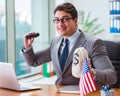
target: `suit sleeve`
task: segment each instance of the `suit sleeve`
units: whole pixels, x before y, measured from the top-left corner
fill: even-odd
[[[36,52],[34,52],[32,46],[30,49],[25,52],[23,52],[23,54],[28,65],[33,66],[37,66],[44,63],[51,61],[50,50],[50,48],[49,47],[44,50],[34,53]]]
[[[95,75],[95,80],[98,86],[101,86],[105,84],[113,84],[117,81],[117,77],[116,72],[107,54],[106,48],[103,41],[99,39],[95,41],[91,50],[92,50],[91,53],[91,60],[93,61],[91,61],[93,65],[93,70],[94,70],[96,74]]]

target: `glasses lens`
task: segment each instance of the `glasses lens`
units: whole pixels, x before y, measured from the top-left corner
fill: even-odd
[[[73,18],[66,17],[64,19],[63,17],[63,22],[67,22],[70,18],[71,19]]]
[[[70,18],[71,19],[73,19],[68,17],[64,17],[60,19],[53,19],[53,22],[58,24],[61,20],[62,23],[68,22]]]
[[[55,23],[59,23],[60,21],[60,19],[53,19],[54,24]]]

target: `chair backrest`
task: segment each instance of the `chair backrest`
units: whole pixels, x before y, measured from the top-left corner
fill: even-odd
[[[106,49],[108,53],[108,55],[113,65],[117,72],[118,79],[116,83],[117,84],[113,84],[112,87],[119,87],[120,89],[120,41],[113,41],[107,40],[103,40],[106,47]]]

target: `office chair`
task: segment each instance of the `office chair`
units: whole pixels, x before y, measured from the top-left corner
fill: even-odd
[[[120,88],[120,41],[113,41],[107,40],[103,40],[106,47],[106,49],[108,53],[108,55],[114,67],[117,72],[117,78],[118,76],[116,84],[114,84],[110,87],[115,88]]]

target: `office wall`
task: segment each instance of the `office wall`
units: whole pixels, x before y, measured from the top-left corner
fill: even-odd
[[[105,32],[101,34],[99,34],[100,39],[101,38],[106,38],[104,39],[109,38],[110,38],[109,29],[109,2],[110,1],[106,0],[103,2],[103,0],[91,0],[93,1],[87,0],[76,0],[76,3],[74,0],[74,3],[78,10],[83,10],[85,13],[85,15],[89,13],[90,11],[92,13],[91,18],[95,18],[98,17],[99,18],[97,22],[99,24],[101,24],[103,29],[105,29]]]
[[[104,3],[103,0],[91,0],[93,1],[87,0],[61,0],[62,1],[60,3],[65,2],[70,2],[74,4],[78,11],[81,10],[83,10],[85,13],[86,14],[91,11],[92,13],[91,18],[93,18],[98,17],[99,19],[97,22],[97,23],[102,25],[102,27],[105,31],[97,36],[97,37],[105,39],[109,39],[120,40],[119,37],[120,39],[120,35],[114,35],[110,34],[109,29],[109,22],[110,24],[109,17],[110,19],[109,10],[109,0],[104,0]],[[57,1],[61,1],[59,0],[56,0],[57,4],[60,2]]]

